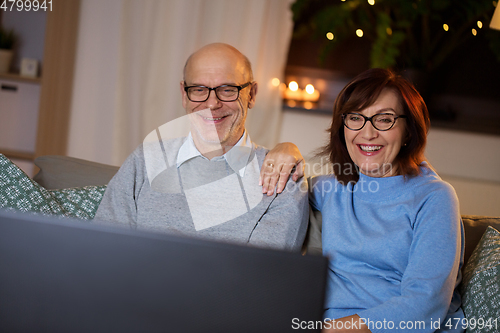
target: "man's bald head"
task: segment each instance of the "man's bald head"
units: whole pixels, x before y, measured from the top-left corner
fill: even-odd
[[[223,43],[213,43],[207,45],[190,55],[185,64],[183,74],[184,81],[188,80],[189,75],[191,70],[193,70],[193,63],[198,64],[199,61],[205,60],[209,61],[210,58],[219,57],[227,61],[232,62],[235,68],[235,71],[240,71],[245,77],[248,82],[253,82],[253,75],[250,61],[247,57],[231,45]]]
[[[244,133],[247,113],[255,104],[258,84],[253,79],[250,63],[246,57],[235,48],[227,44],[219,43],[213,43],[205,46],[191,55],[186,62],[184,72],[184,80],[180,82],[180,89],[182,96],[182,102],[187,114],[191,115],[192,134],[195,144],[199,151],[203,151],[204,157],[219,156],[225,153],[241,139]],[[188,96],[194,92],[194,101]],[[228,94],[232,94],[231,100],[227,100]],[[221,100],[218,94],[223,94]],[[218,155],[213,155],[214,149]],[[234,88],[238,88],[237,93]]]

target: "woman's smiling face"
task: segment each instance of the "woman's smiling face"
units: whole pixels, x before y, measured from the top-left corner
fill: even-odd
[[[386,131],[380,131],[374,128],[370,121],[367,121],[363,128],[357,131],[344,127],[344,135],[348,152],[353,162],[359,167],[359,171],[367,176],[376,177],[387,177],[397,175],[398,171],[393,164],[404,142],[406,131],[404,119],[398,118],[391,129]],[[399,116],[404,114],[397,94],[392,89],[384,89],[374,104],[358,112],[366,117],[371,117],[379,113],[391,114]]]

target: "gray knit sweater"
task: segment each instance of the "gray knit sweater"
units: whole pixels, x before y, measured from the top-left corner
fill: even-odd
[[[307,229],[308,211],[307,182],[302,179],[296,183],[290,180],[282,194],[269,196],[261,193],[261,188],[258,184],[260,167],[268,150],[253,144],[249,160],[243,175],[232,170],[224,158],[216,158],[209,160],[200,156],[191,159],[178,166],[172,162],[161,172],[152,172],[151,161],[145,162],[144,145],[139,146],[127,159],[110,182],[94,219],[97,223],[105,221],[128,226],[134,229],[208,238],[221,241],[250,244],[294,251],[300,250]],[[185,138],[162,141],[164,150],[171,158],[176,156]],[[149,182],[148,173],[153,180]]]

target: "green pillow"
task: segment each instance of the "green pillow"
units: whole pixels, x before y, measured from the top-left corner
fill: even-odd
[[[495,229],[489,226],[469,259],[464,271],[461,288],[462,298],[462,307],[468,322],[467,328],[467,332],[500,332],[500,233]]]
[[[82,219],[92,219],[95,214],[106,189],[106,185],[100,186],[89,186],[78,188],[73,188],[58,190],[47,190],[31,179],[26,174],[7,158],[0,153],[0,208],[8,210],[12,210],[26,212],[40,213],[46,215],[52,215],[81,218]]]
[[[101,186],[88,186],[57,190],[50,190],[51,193],[56,200],[62,207],[66,216],[84,219],[93,219],[106,189],[106,185]]]

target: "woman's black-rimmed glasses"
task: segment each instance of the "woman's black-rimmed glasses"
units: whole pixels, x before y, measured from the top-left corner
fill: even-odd
[[[223,85],[216,87],[212,88],[204,86],[185,86],[184,89],[186,91],[188,99],[193,102],[205,102],[209,97],[211,91],[214,90],[217,98],[223,102],[231,102],[237,100],[239,97],[239,92],[243,89],[251,84],[251,82],[248,82],[240,86],[227,85]]]
[[[371,117],[367,117],[359,113],[348,113],[342,115],[344,125],[349,129],[356,131],[361,130],[365,125],[367,121],[370,121],[374,128],[380,131],[385,131],[389,130],[393,127],[395,123],[398,118],[407,118],[406,114],[398,116],[393,114],[385,113],[376,114]]]

